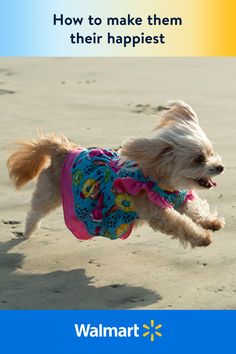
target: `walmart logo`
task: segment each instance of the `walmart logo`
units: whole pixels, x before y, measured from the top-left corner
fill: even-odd
[[[95,326],[90,324],[77,324],[79,323],[74,324],[75,333],[78,338],[112,338],[116,337],[121,338],[149,338],[151,342],[154,342],[155,337],[161,337],[162,333],[158,330],[162,327],[162,324],[155,325],[154,319],[150,320],[150,325],[144,324],[140,326],[136,323],[131,326],[105,326],[101,323]],[[142,329],[140,332],[140,327]]]
[[[162,335],[163,334],[158,331],[158,328],[159,330],[162,326],[162,324],[159,324],[155,326],[154,321],[155,320],[151,320],[150,322],[150,326],[146,324],[143,324],[143,328],[147,329],[146,330],[144,334],[143,332],[143,337],[145,337],[149,336],[151,341],[154,341],[155,336],[161,337]]]

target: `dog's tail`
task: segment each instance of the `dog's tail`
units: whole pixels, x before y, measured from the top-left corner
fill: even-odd
[[[75,145],[68,140],[64,135],[58,136],[53,135],[55,134],[48,134],[46,135],[40,134],[38,139],[18,143],[19,147],[8,159],[7,164],[10,178],[15,185],[16,189],[20,189],[24,185],[38,175],[43,168],[47,166],[50,161],[55,155],[63,153],[67,153],[75,148]]]

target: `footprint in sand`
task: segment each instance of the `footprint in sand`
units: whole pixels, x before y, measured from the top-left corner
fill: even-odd
[[[208,264],[205,262],[202,263],[198,261],[197,260],[197,264],[201,267],[206,267]]]
[[[12,232],[13,235],[19,238],[24,238],[24,236],[23,232],[13,231],[15,232]]]
[[[96,83],[96,80],[94,79],[90,80],[82,81],[77,81],[78,85],[79,84],[87,83],[86,84]]]
[[[22,223],[20,221],[10,220],[2,220],[2,223],[8,225],[18,225]]]
[[[16,92],[14,91],[4,89],[0,89],[0,95],[10,94],[14,94]]]
[[[12,220],[2,220],[1,222],[6,225],[10,225],[12,229],[15,229],[17,226],[18,225],[22,223],[20,221]],[[12,231],[12,234],[17,237],[22,238],[24,238],[23,232],[16,231]]]
[[[143,113],[147,115],[149,115],[156,114],[166,108],[162,106],[152,106],[149,104],[144,104],[146,105],[140,104],[136,104],[131,110],[131,112],[136,113]]]
[[[14,75],[14,72],[8,69],[0,69],[0,73],[4,74],[6,76],[10,76]]]
[[[97,261],[94,259],[90,259],[88,262],[89,264],[93,264],[97,266],[98,267],[102,266],[100,265],[102,264],[94,263]]]
[[[119,284],[112,284],[114,285],[110,285],[110,287],[115,289],[121,287],[121,285]]]

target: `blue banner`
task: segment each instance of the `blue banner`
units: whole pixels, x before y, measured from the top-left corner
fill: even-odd
[[[76,353],[146,353],[159,353],[163,354],[178,353],[184,354],[225,353],[234,352],[236,320],[235,311],[211,310],[207,311],[161,310],[56,310],[45,311],[34,310],[12,311],[0,311],[0,323],[1,353],[35,353],[63,353],[67,354]]]

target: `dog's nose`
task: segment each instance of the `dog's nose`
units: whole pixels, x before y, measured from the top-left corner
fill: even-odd
[[[220,173],[224,171],[224,166],[220,165],[219,164],[216,168],[217,172],[218,172]]]

